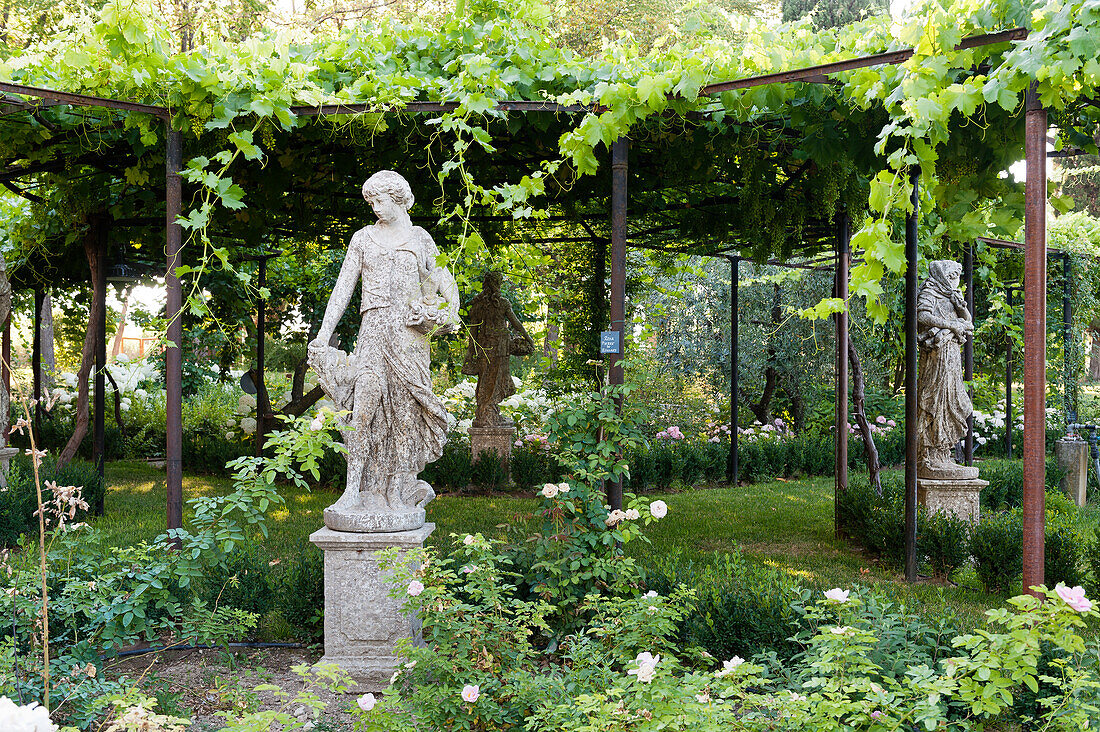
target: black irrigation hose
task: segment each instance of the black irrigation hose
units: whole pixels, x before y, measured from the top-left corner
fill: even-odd
[[[306,644],[298,643],[268,642],[238,642],[226,644],[228,646],[203,644],[197,645],[177,645],[126,650],[115,654],[99,655],[100,660],[111,658],[120,658],[166,651],[183,651],[213,649],[226,647],[233,648],[306,648]]]

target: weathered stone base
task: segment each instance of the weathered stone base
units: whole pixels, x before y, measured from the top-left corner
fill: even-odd
[[[6,488],[8,484],[7,482],[10,466],[10,460],[21,452],[18,448],[10,447],[0,447],[0,487]]]
[[[980,490],[988,485],[988,481],[975,478],[969,479],[943,480],[918,478],[917,483],[918,502],[930,513],[941,512],[956,516],[977,524],[980,513]]]
[[[469,427],[469,434],[471,446],[472,459],[476,460],[481,453],[487,451],[493,451],[499,456],[506,471],[507,472],[516,432],[515,427],[511,425],[495,427]]]
[[[397,663],[393,648],[399,638],[415,638],[420,634],[417,622],[401,611],[401,602],[388,596],[390,587],[386,574],[379,567],[376,552],[393,547],[403,551],[420,547],[436,526],[431,522],[415,530],[389,533],[359,533],[334,531],[326,527],[313,533],[309,540],[324,551],[325,614],[324,619],[325,654],[321,661],[334,663],[345,669],[358,683],[353,692],[378,691],[387,687]]]
[[[1059,466],[1064,472],[1061,482],[1061,487],[1065,494],[1079,506],[1085,506],[1087,495],[1087,473],[1089,460],[1088,453],[1088,443],[1083,440],[1062,438],[1055,443],[1054,450],[1055,458]]]

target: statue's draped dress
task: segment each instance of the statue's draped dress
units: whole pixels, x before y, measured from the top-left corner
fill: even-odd
[[[972,412],[972,404],[962,377],[961,344],[957,335],[951,330],[937,327],[922,327],[918,335],[920,350],[918,398],[918,464],[924,464],[928,458],[933,462],[950,459],[948,453],[967,431],[967,418]],[[929,277],[922,287],[917,300],[918,322],[921,314],[931,315],[942,320],[953,321],[958,320],[959,314],[956,306],[964,306],[961,295],[948,281],[945,273],[931,268]]]
[[[419,473],[427,463],[438,459],[446,442],[447,412],[432,390],[429,340],[422,331],[407,325],[411,307],[434,297],[433,277],[438,251],[427,232],[416,226],[407,241],[392,249],[376,243],[367,227],[356,232],[349,245],[344,265],[358,268],[361,279],[360,327],[353,353],[348,358],[352,367],[320,368],[318,378],[338,409],[352,412],[342,420],[349,460],[349,481],[361,470],[360,490],[408,499]],[[349,431],[358,436],[349,439]]]

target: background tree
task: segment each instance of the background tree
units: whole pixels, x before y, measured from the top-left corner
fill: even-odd
[[[791,22],[810,16],[816,29],[840,27],[855,22],[868,15],[876,15],[888,12],[890,4],[885,0],[782,0],[782,22]]]

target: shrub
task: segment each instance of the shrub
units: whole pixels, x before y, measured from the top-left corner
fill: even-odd
[[[1067,514],[1054,512],[1048,510],[1046,514],[1044,548],[1044,578],[1047,585],[1052,587],[1060,583],[1072,587],[1082,584],[1081,566],[1084,562],[1084,553],[1083,546],[1085,539],[1080,530],[1075,517]]]
[[[324,597],[324,571],[322,551],[312,545],[307,544],[297,554],[296,558],[287,568],[283,576],[280,588],[281,599],[280,606],[285,618],[305,638],[313,639],[321,637],[323,633]]]
[[[37,508],[37,500],[33,469],[28,458],[20,456],[11,461],[7,489],[0,492],[0,546],[13,546],[21,534],[36,529],[38,522],[34,515]],[[53,481],[59,486],[76,486],[80,488],[82,496],[91,511],[104,495],[104,485],[94,465],[82,460],[74,460],[58,472],[56,468],[56,460],[48,455],[42,462],[40,473],[43,484],[43,501],[49,501],[50,493],[45,486],[46,481]],[[72,522],[84,521],[88,512],[78,509]]]
[[[866,477],[862,475],[852,476],[847,490],[841,493],[837,499],[842,528],[848,536],[873,553],[894,564],[899,564],[904,561],[905,538],[903,477],[895,473],[883,473],[881,477],[883,494],[879,497],[871,487]]]
[[[976,562],[977,574],[988,592],[1007,592],[1022,572],[1022,523],[1020,513],[1016,510],[985,514],[971,532],[971,552]]]
[[[458,491],[463,490],[472,483],[473,475],[473,469],[469,444],[465,442],[453,442],[446,445],[440,458],[434,462],[426,466],[419,477],[429,483],[439,492],[446,490]]]
[[[1089,595],[1093,597],[1100,595],[1100,527],[1096,527],[1093,531],[1091,539],[1084,549],[1084,559],[1090,575],[1087,581],[1089,589]]]
[[[483,450],[473,462],[471,468],[471,485],[487,492],[500,489],[508,483],[502,459],[494,450]]]
[[[210,607],[229,607],[254,613],[260,616],[267,614],[274,607],[274,596],[270,569],[261,548],[252,542],[238,547],[236,551],[229,555],[225,563],[213,565],[204,569],[199,596]]]
[[[513,450],[510,462],[511,479],[515,487],[520,490],[528,490],[549,482],[558,483],[561,478],[561,471],[555,459],[545,450],[535,447],[524,445]]]
[[[20,462],[15,462],[10,466],[7,489],[0,489],[0,547],[11,547],[15,545],[22,534],[37,528],[37,520],[34,515],[38,504],[32,475],[29,480],[23,473],[24,467]]]
[[[941,512],[928,513],[922,510],[918,517],[918,533],[917,540],[918,552],[927,557],[933,573],[936,577],[948,577],[957,568],[963,565],[970,558],[970,522],[963,518]]]
[[[978,465],[980,478],[989,481],[989,486],[983,489],[981,495],[981,506],[983,510],[1001,510],[1021,507],[1023,487],[1023,460],[1010,460],[998,459],[981,461]],[[1063,472],[1052,458],[1046,461],[1046,486],[1048,492],[1060,491],[1060,483]]]
[[[695,591],[695,605],[679,626],[680,647],[701,646],[718,659],[738,655],[747,658],[760,652],[774,651],[777,657],[787,660],[802,649],[793,638],[797,631],[809,628],[799,609],[809,598],[811,590],[781,571],[745,560],[739,553],[715,554],[698,561],[686,560],[676,555],[664,555],[647,559],[642,573],[646,587],[668,597],[683,584]]]

